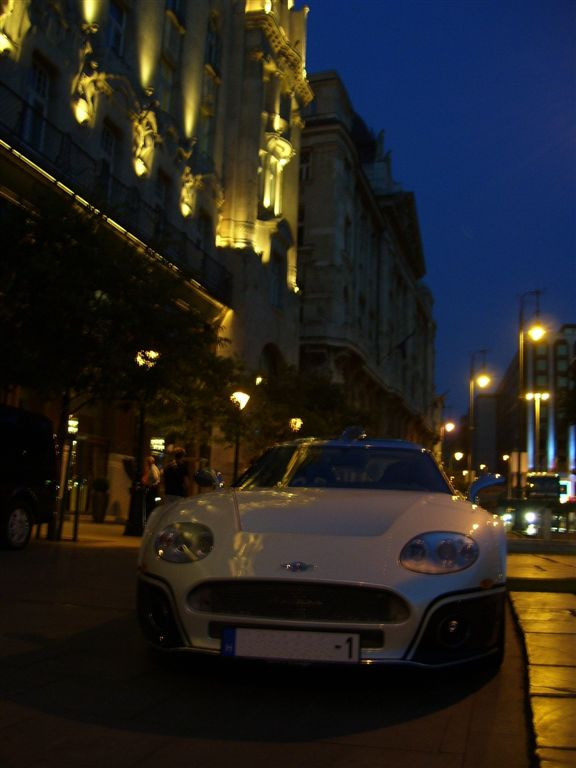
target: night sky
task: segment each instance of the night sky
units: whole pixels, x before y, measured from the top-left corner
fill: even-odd
[[[394,176],[404,189],[415,193],[427,272],[425,280],[435,297],[436,343],[436,392],[446,394],[446,418],[456,418],[467,410],[469,370],[472,353],[487,348],[487,362],[497,384],[517,349],[520,295],[535,290],[541,290],[541,314],[554,330],[564,323],[576,323],[576,0],[307,0],[308,14],[307,72],[336,69],[347,88],[353,107],[375,134],[384,129],[386,149],[391,150]],[[526,317],[535,312],[535,298],[527,297],[523,303]]]

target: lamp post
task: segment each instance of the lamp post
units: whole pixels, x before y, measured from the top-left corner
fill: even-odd
[[[161,354],[154,350],[139,350],[135,357],[136,364],[143,375],[142,384],[138,405],[138,420],[135,467],[130,492],[130,503],[128,519],[123,534],[127,536],[142,536],[146,522],[146,496],[142,481],[142,476],[144,471],[146,404],[148,397],[149,382],[146,380],[151,370],[156,364]]]
[[[448,472],[451,472],[452,456],[452,442],[449,438],[456,428],[456,424],[452,421],[445,421],[440,427],[439,441],[437,449],[438,453],[438,457],[440,461],[444,466],[448,465]]]
[[[470,363],[469,390],[469,402],[468,425],[469,444],[468,449],[467,467],[468,471],[467,477],[470,484],[473,480],[473,461],[475,429],[475,410],[476,388],[484,389],[489,386],[491,382],[491,378],[486,371],[486,349],[475,351],[471,356]],[[482,368],[480,372],[476,372],[476,356],[482,355]]]
[[[539,320],[541,290],[532,290],[521,295],[519,299],[518,340],[518,396],[517,400],[518,412],[516,423],[516,494],[518,498],[523,498],[522,469],[522,457],[524,445],[525,423],[525,411],[524,404],[526,399],[525,392],[527,387],[525,357],[525,347],[526,337],[533,342],[538,342],[545,336],[546,330]],[[525,303],[528,298],[534,298],[536,302],[535,321],[526,329],[525,324]]]
[[[532,463],[534,470],[538,471],[540,468],[540,429],[541,407],[541,402],[548,400],[550,396],[549,392],[526,392],[525,399],[529,402],[534,402],[534,442],[533,461]]]
[[[238,477],[238,469],[241,425],[240,416],[241,412],[246,406],[251,396],[241,391],[235,391],[230,397],[230,399],[238,409],[235,437],[234,455],[233,476],[233,483],[235,483]]]

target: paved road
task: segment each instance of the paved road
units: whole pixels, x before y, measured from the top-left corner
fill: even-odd
[[[19,553],[0,552],[0,768],[151,768],[155,766],[285,768],[405,768],[529,768],[533,765],[523,649],[509,613],[505,664],[497,677],[468,673],[427,675],[370,669],[345,670],[231,665],[188,659],[159,665],[147,653],[136,626],[133,599],[137,539],[117,537],[114,541],[62,542],[33,541],[29,549]]]

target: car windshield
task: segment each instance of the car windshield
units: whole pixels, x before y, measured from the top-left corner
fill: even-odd
[[[270,449],[254,463],[238,481],[237,486],[243,489],[270,487],[358,488],[363,489],[417,491],[445,493],[454,493],[430,454],[423,450],[378,446],[366,444],[345,445],[308,443],[300,445],[285,445]]]

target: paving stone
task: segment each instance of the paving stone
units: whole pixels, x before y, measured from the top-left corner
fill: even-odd
[[[576,750],[576,730],[574,726],[576,722],[576,698],[549,697],[533,696],[531,700],[537,747],[542,748],[554,748]]]

